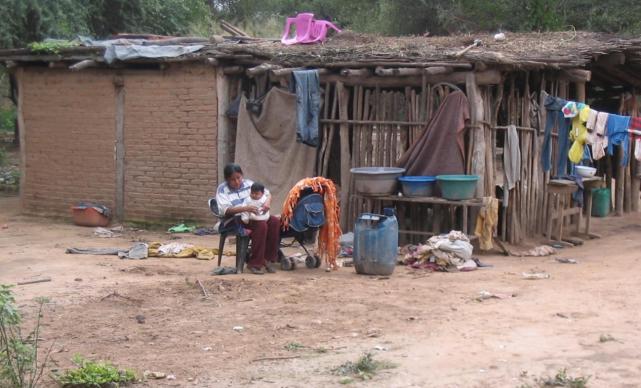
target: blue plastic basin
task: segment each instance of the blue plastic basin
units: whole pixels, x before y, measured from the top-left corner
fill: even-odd
[[[436,177],[432,176],[404,176],[398,178],[399,182],[401,183],[403,196],[412,197],[429,197],[434,195],[434,186],[436,181]]]

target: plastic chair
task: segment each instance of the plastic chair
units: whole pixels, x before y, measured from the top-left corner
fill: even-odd
[[[312,26],[314,21],[312,13],[299,13],[295,18],[287,18],[281,42],[286,45],[290,45],[298,43],[304,43],[310,38],[310,34],[312,30]],[[290,38],[291,28],[293,24],[296,28],[294,37]]]
[[[249,250],[251,230],[240,227],[240,219],[235,222],[231,222],[229,227],[223,227],[221,223],[220,233],[218,261],[218,266],[221,265],[222,258],[225,242],[228,236],[232,235],[236,237],[236,268],[238,273],[242,273],[244,268],[245,263],[249,257]],[[215,198],[211,198],[208,202],[209,207],[212,213],[222,222],[228,219],[219,213],[218,206]]]
[[[311,33],[309,39],[302,43],[310,43],[321,42],[325,40],[328,32],[330,28],[334,30],[339,33],[342,31],[332,23],[328,21],[322,20],[314,20],[312,24]]]

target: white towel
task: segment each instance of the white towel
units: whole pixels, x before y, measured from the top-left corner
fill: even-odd
[[[592,109],[590,109],[589,112],[588,119],[586,125],[587,129],[591,131],[595,129],[597,118],[597,116],[599,112]]]
[[[606,152],[605,150],[608,144],[608,139],[606,135],[605,137],[606,126],[608,118],[608,113],[603,112],[599,112],[596,119],[594,135],[591,139],[592,149],[592,155],[594,160],[598,160],[605,156]]]

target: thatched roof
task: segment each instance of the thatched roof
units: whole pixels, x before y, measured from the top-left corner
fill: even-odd
[[[490,65],[524,68],[560,68],[583,67],[599,56],[625,52],[627,64],[641,64],[641,39],[626,38],[599,33],[569,31],[548,33],[506,33],[505,41],[495,41],[493,36],[488,34],[461,35],[442,37],[383,37],[346,32],[333,36],[325,44],[285,46],[273,40],[249,39],[228,39],[221,43],[209,43],[199,52],[172,59],[172,61],[191,61],[203,58],[216,58],[231,65],[235,62],[247,65],[267,62],[287,67],[303,66],[336,67],[388,65],[393,66],[419,66],[423,63],[442,62],[484,63]],[[71,61],[94,58],[100,62],[104,47],[77,47],[62,49],[55,54],[34,53],[28,49],[10,50],[0,50],[0,62],[13,61]],[[461,50],[473,43],[478,38],[483,43],[460,55]],[[162,58],[145,61],[162,62]]]
[[[627,52],[632,56],[631,60],[641,63],[641,39],[627,39],[610,35],[595,33],[570,31],[570,32],[536,33],[507,33],[505,41],[495,41],[493,35],[485,34],[463,35],[440,37],[378,37],[347,32],[335,36],[322,45],[301,45],[287,46],[273,42],[257,42],[249,44],[221,44],[216,49],[237,54],[249,54],[288,66],[324,66],[343,63],[354,62],[366,64],[370,62],[414,62],[461,61],[524,67],[582,67],[598,56],[619,52]],[[479,47],[475,47],[460,56],[455,55],[473,42],[477,38],[483,42]]]

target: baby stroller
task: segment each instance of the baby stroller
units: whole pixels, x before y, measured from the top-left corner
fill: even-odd
[[[318,230],[325,224],[325,216],[323,195],[314,192],[311,188],[303,190],[299,199],[293,210],[293,215],[287,230],[281,232],[281,240],[284,238],[293,238],[304,250],[307,255],[305,262],[306,268],[318,268],[321,264],[321,260],[319,256],[311,253],[305,245],[315,243],[318,234]],[[292,258],[286,257],[282,250],[283,249],[279,249],[279,260],[281,264],[281,269],[286,270],[294,270],[296,267],[296,262]],[[288,245],[284,245],[281,241],[281,246],[292,246],[294,242]]]

